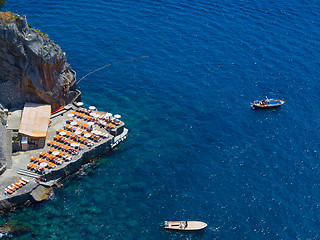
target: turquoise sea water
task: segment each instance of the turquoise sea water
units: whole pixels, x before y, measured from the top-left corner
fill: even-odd
[[[1,224],[8,220],[28,226],[30,230],[16,239],[315,239],[320,237],[320,165],[319,144],[320,102],[319,98],[320,54],[319,1],[203,1],[127,1],[81,0],[33,1],[8,1],[6,8],[27,17],[30,26],[40,29],[61,46],[79,79],[91,71],[106,64],[142,56],[148,57],[116,64],[91,75],[79,84],[85,103],[97,106],[99,110],[120,113],[130,132],[126,142],[104,157],[96,164],[65,182],[63,189],[56,189],[50,200],[1,216]],[[204,231],[192,233],[166,232],[160,224],[166,220],[187,220],[207,221],[208,226]],[[287,102],[279,109],[268,111],[252,111],[249,102],[266,97],[283,99]]]

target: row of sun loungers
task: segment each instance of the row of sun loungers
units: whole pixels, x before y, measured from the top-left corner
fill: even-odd
[[[77,121],[73,121],[76,123],[72,125],[72,119],[68,119],[67,122],[67,123],[64,127],[65,129],[70,131],[73,132],[79,131],[82,135],[89,132],[90,134],[92,131],[96,132],[95,135],[102,136],[100,137],[107,138],[109,134],[98,129],[86,123]]]
[[[76,143],[80,146],[75,146],[81,150],[84,150],[85,146],[85,145],[81,143],[85,143],[88,146],[93,146],[93,142],[92,144],[89,144],[87,141],[87,139],[77,135],[73,136],[70,136],[70,138],[61,136],[62,135],[57,135],[54,137],[54,141],[57,141],[70,146],[74,146],[71,144]]]
[[[91,140],[84,137],[80,135],[74,134],[68,131],[65,131],[65,136],[57,135],[54,138],[54,140],[72,146],[74,142],[79,144],[79,146],[76,146],[78,144],[74,144],[74,145],[81,150],[83,150],[85,146],[92,147],[94,144],[95,143]],[[94,137],[93,135],[91,139],[96,140],[94,141],[98,142],[102,139],[100,138],[98,139]],[[86,135],[89,136],[89,135],[90,134]],[[58,132],[60,129],[57,131]],[[91,138],[91,135],[90,136]]]
[[[62,159],[66,161],[70,161],[72,160],[72,156],[62,151],[57,150],[59,149],[52,148],[48,151],[49,153],[49,157],[50,155],[50,154],[54,156],[52,153],[55,152],[59,152],[58,156],[62,158]]]
[[[30,163],[27,167],[27,169],[34,171],[40,174],[45,174],[45,168],[52,169],[56,167],[56,165],[60,165],[67,161],[71,161],[72,155],[76,155],[87,146],[89,148],[93,146],[94,142],[98,142],[102,140],[102,138],[106,138],[109,136],[108,133],[102,131],[85,122],[74,120],[76,119],[68,119],[64,128],[57,130],[57,135],[53,138],[55,139],[50,141],[46,144],[52,148],[45,152],[41,152],[39,156],[33,156]],[[77,117],[81,113],[83,118],[88,121],[98,121],[89,115],[87,119],[83,115],[87,113],[74,111],[73,114],[77,115]]]
[[[40,174],[45,174],[45,168],[52,169],[56,167],[56,165],[60,165],[64,163],[64,161],[70,161],[72,158],[72,156],[64,152],[58,150],[54,148],[53,148],[48,151],[50,152],[42,152],[40,153],[40,157],[35,156],[31,157],[31,162],[28,166],[27,164],[27,169],[32,170]],[[56,156],[52,154],[54,152],[58,152],[58,155]],[[45,163],[45,167],[41,167],[41,163]]]
[[[57,158],[53,155],[46,152],[42,152],[41,154],[40,152],[40,157],[33,156],[30,161],[34,163],[40,163],[38,164],[45,163],[46,163],[49,169],[54,168],[56,164],[61,164],[63,163],[63,161],[60,163]]]
[[[72,114],[73,114],[77,117],[81,119],[83,119],[89,122],[94,121],[95,118],[94,118],[88,114],[77,112],[79,111],[73,111]]]
[[[5,189],[5,194],[11,194],[20,188],[25,185],[29,182],[29,180],[22,178],[20,178],[20,179],[11,184],[6,188]]]
[[[37,173],[41,174],[45,174],[45,168],[38,165],[39,164],[33,163],[29,163],[31,164],[27,165],[27,169],[35,171]]]
[[[86,108],[81,107],[79,108],[73,112],[72,113],[76,116],[80,116],[80,118],[84,114],[88,116],[90,116],[90,114],[94,113],[98,116],[96,118],[103,120],[104,120],[109,123],[109,122],[113,122],[120,125],[121,121],[117,119],[110,114],[109,113],[103,114],[101,112],[93,110],[86,109]]]
[[[94,136],[95,135],[103,138],[107,138],[109,135],[109,134],[100,130],[96,129],[97,128],[90,126],[91,127],[86,127],[89,125],[85,123],[82,123],[82,124],[78,126],[74,126],[70,124],[66,124],[64,127],[64,129],[69,131],[73,133],[74,134],[75,132],[79,132],[79,134],[83,136],[84,134],[88,133]],[[69,133],[66,135],[70,136],[73,135]],[[60,131],[56,133],[59,133],[63,131],[61,130],[57,130]]]
[[[27,169],[32,170],[36,172],[41,174],[45,174],[45,169],[46,168],[51,169],[55,168],[57,166],[55,165],[60,165],[64,163],[66,161],[71,161],[72,159],[72,155],[58,149],[59,147],[63,149],[69,150],[71,149],[70,153],[74,153],[74,151],[80,151],[78,150],[73,148],[62,144],[62,145],[54,141],[50,141],[47,145],[54,147],[50,149],[49,148],[48,152],[41,152],[39,157],[35,156],[31,157],[31,162],[27,167]],[[41,167],[41,163],[45,163],[45,167]]]
[[[81,119],[83,119],[89,122],[91,121],[95,121],[94,122],[102,127],[111,127],[110,123],[112,123],[114,127],[121,124],[121,121],[116,118],[111,116],[107,114],[103,114],[97,111],[87,110],[89,109],[83,108],[81,107],[71,113],[73,114],[77,117]],[[96,113],[94,114],[98,117],[93,117],[89,115],[93,113]]]
[[[58,149],[65,152],[69,153],[73,155],[75,155],[79,154],[79,149],[74,148],[68,145],[66,145],[62,143],[52,140],[48,142],[48,146],[50,146]]]
[[[85,142],[87,141],[89,143],[91,142],[92,144],[90,144],[84,143],[87,145],[93,145],[93,142],[91,140],[95,141],[96,142],[100,142],[101,140],[101,138],[107,138],[109,134],[101,132],[101,134],[97,130],[96,134],[94,134],[90,132],[82,130],[75,129],[70,126],[72,125],[67,125],[64,127],[66,131],[64,131],[65,133],[64,135],[69,138],[77,141],[82,137],[82,140],[79,142]],[[61,132],[64,132],[59,129],[57,132],[57,133],[61,135]],[[76,132],[79,132],[79,134],[74,133]],[[87,137],[84,137],[85,136]]]

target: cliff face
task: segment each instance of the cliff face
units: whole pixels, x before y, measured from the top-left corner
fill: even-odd
[[[0,100],[6,107],[22,107],[25,102],[48,103],[52,105],[52,110],[66,104],[76,95],[76,74],[67,62],[66,56],[59,46],[51,41],[46,34],[32,28],[28,24],[26,18],[7,12],[0,12]]]

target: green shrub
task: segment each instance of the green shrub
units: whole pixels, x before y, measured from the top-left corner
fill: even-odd
[[[6,3],[6,1],[4,0],[0,0],[0,11]]]

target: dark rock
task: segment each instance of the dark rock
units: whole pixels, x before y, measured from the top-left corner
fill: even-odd
[[[0,226],[0,235],[5,236],[9,235],[10,236],[16,236],[24,234],[28,232],[30,230],[27,228],[22,226],[18,226],[19,224],[18,225],[11,221],[9,221],[4,224]]]
[[[21,17],[8,11],[4,12],[0,12],[0,100],[6,107],[13,108],[21,108],[25,102],[29,102],[48,103],[52,105],[52,109],[55,109],[70,102],[75,95],[76,83],[76,74],[67,62],[66,55],[61,49],[60,46],[51,41],[47,35],[36,29],[30,28],[25,17]]]

